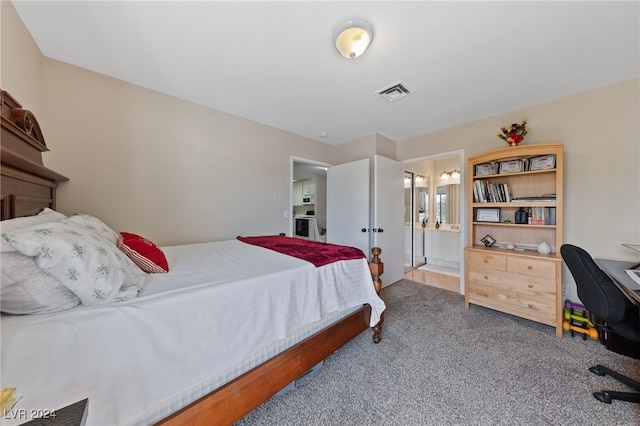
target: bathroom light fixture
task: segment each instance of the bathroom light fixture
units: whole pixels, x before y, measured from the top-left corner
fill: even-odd
[[[373,38],[373,29],[369,23],[361,19],[352,19],[342,23],[334,30],[333,37],[334,44],[341,55],[348,59],[354,59],[361,55],[367,49]]]
[[[440,176],[441,181],[442,180],[451,179],[458,179],[460,178],[460,174],[459,170],[455,169],[455,170],[449,172],[445,171],[444,170]]]

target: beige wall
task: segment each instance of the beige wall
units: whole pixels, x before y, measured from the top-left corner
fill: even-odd
[[[8,1],[0,1],[0,53],[0,88],[7,91],[26,108],[33,112],[39,121],[43,111],[43,95],[42,66],[44,59],[33,39],[22,22],[12,3]],[[7,85],[11,85],[11,90],[7,90]],[[46,132],[44,140],[48,143]]]
[[[60,145],[49,156],[49,166],[66,174],[71,180],[59,190],[59,203],[63,213],[86,212],[106,218],[114,228],[147,235],[163,245],[234,238],[238,235],[275,234],[289,230],[289,219],[283,216],[290,213],[290,155],[324,161],[329,161],[330,150],[327,145],[231,115],[190,103],[59,62],[47,59],[45,63],[45,111],[47,136]]]

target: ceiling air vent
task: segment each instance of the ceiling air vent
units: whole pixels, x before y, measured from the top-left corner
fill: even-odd
[[[375,93],[383,99],[388,102],[392,102],[402,98],[406,96],[410,93],[408,89],[401,83],[403,82],[398,82],[391,86],[380,90]]]

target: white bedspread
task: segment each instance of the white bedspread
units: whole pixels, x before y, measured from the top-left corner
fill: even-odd
[[[162,418],[256,365],[291,343],[301,340],[340,316],[339,312],[368,303],[372,308],[371,325],[376,325],[385,306],[373,287],[367,262],[363,259],[343,261],[317,268],[305,261],[237,241],[225,241],[163,248],[172,271],[168,274],[150,274],[148,282],[138,299],[104,306],[81,307],[60,313],[23,316],[3,316],[1,322],[1,387],[16,387],[21,399],[14,409],[54,410],[89,397],[88,425],[149,424]],[[21,424],[29,418],[15,419],[11,414],[2,420],[5,425]]]

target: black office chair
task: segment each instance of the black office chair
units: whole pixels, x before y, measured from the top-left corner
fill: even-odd
[[[563,244],[560,250],[562,258],[568,267],[576,283],[578,295],[582,303],[589,312],[593,322],[600,334],[602,343],[607,339],[617,334],[621,340],[626,340],[629,349],[613,350],[640,360],[640,314],[637,306],[633,305],[630,301],[605,272],[600,269],[590,255],[580,247],[568,244]],[[597,400],[610,404],[612,400],[621,400],[631,402],[640,403],[640,393],[630,392],[621,392],[604,390],[593,394]],[[597,365],[588,369],[595,374],[602,376],[608,375],[635,390],[640,391],[640,383],[605,367]]]

